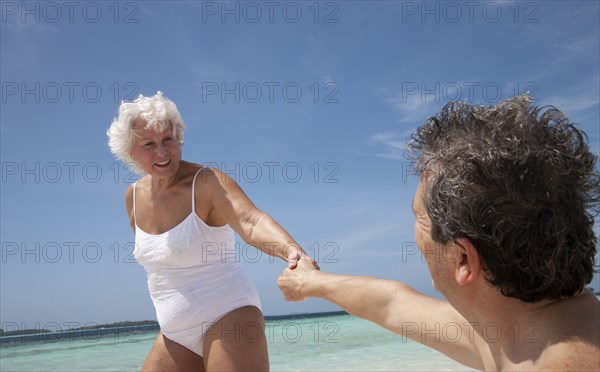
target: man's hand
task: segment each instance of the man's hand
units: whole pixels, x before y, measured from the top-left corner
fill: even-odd
[[[303,289],[310,278],[312,272],[319,269],[315,261],[306,256],[301,256],[296,262],[295,269],[286,268],[278,279],[278,285],[281,291],[283,292],[285,300],[290,301],[305,301],[308,297],[303,293]]]

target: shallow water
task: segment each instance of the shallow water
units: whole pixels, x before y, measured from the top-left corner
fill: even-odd
[[[338,315],[310,318],[267,321],[265,334],[268,342],[270,363],[272,371],[394,371],[469,370],[468,368],[454,362],[437,352],[379,327],[373,323],[347,315]],[[0,346],[0,371],[38,371],[59,370],[96,371],[135,371],[139,370],[159,331],[136,332],[126,335],[105,335],[100,338],[5,344]],[[248,329],[245,336],[253,338],[252,329]]]

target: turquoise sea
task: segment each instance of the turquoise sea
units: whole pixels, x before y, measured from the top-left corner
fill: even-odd
[[[265,331],[268,342],[271,371],[430,371],[434,370],[455,371],[471,370],[435,351],[384,329],[370,322],[348,315],[335,315],[318,317],[272,320],[267,321]],[[138,371],[159,331],[138,331],[123,335],[104,335],[100,337],[41,342],[23,342],[0,344],[0,371]]]

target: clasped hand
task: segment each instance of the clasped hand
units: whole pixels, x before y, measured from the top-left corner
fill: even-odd
[[[316,270],[321,270],[315,260],[306,255],[296,252],[288,256],[288,268],[284,269],[282,274],[278,279],[278,286],[283,293],[286,301],[303,301],[308,297],[304,290],[312,272]]]

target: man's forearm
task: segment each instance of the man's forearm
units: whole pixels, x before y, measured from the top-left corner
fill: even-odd
[[[366,319],[385,326],[386,321],[390,318],[391,304],[404,295],[408,298],[412,294],[418,293],[410,287],[399,282],[364,276],[355,276],[331,274],[313,270],[301,290],[302,294],[308,297],[317,297],[334,303],[353,315]]]
[[[286,269],[277,281],[284,294],[284,298],[289,301],[301,301],[311,297],[321,298],[336,304],[353,315],[373,322],[391,331],[405,336],[434,348],[467,365],[482,368],[480,356],[476,346],[467,338],[462,338],[457,342],[439,342],[438,338],[427,336],[428,330],[438,329],[440,324],[453,324],[459,326],[466,324],[466,320],[447,302],[427,296],[400,282],[363,276],[338,275],[321,272],[317,270],[305,260],[301,260],[295,270]],[[461,331],[468,332],[467,328]]]

